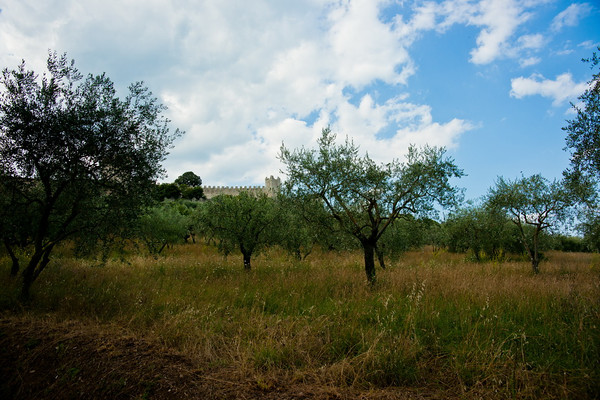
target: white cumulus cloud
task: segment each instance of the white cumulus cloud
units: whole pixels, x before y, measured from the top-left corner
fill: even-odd
[[[561,12],[554,18],[552,22],[551,29],[555,31],[560,31],[563,27],[568,26],[576,26],[582,18],[586,17],[592,10],[592,6],[587,3],[574,3]]]
[[[573,76],[569,73],[564,73],[557,76],[555,80],[547,79],[540,75],[535,74],[527,78],[523,77],[519,77],[511,80],[511,87],[510,96],[520,99],[527,96],[538,95],[552,99],[555,106],[561,105],[567,101],[575,99],[586,90],[587,86],[586,82],[577,83],[573,81]]]
[[[176,144],[165,164],[171,180],[183,172],[192,170],[201,175],[205,184],[260,184],[265,176],[276,174],[281,167],[276,157],[282,142],[291,147],[313,144],[321,129],[329,125],[342,136],[353,136],[361,148],[379,161],[403,156],[409,143],[456,146],[462,133],[474,128],[470,122],[452,117],[436,122],[430,106],[410,100],[408,86],[410,78],[419,70],[410,56],[411,47],[423,32],[434,30],[440,32],[458,23],[476,26],[480,31],[471,54],[473,63],[488,63],[502,56],[519,25],[527,19],[527,8],[515,0],[451,0],[440,2],[420,2],[415,6],[387,0],[301,0],[290,2],[275,0],[255,0],[247,2],[237,0],[164,2],[156,0],[51,0],[40,2],[25,0],[7,0],[0,7],[0,65],[11,67],[25,59],[29,67],[37,71],[43,71],[48,49],[67,53],[84,73],[107,73],[122,92],[131,81],[143,80],[169,109],[168,117],[186,133]],[[402,5],[391,18],[382,19],[382,9],[392,5]],[[379,85],[394,94],[379,97],[373,85]],[[532,35],[526,42],[534,46],[536,37]]]
[[[544,46],[546,42],[546,38],[541,34],[532,34],[530,35],[524,35],[519,38],[517,43],[520,48],[525,49],[539,49]]]
[[[447,29],[455,24],[464,24],[481,28],[475,42],[476,46],[470,51],[471,63],[483,65],[488,64],[500,58],[513,57],[518,57],[521,51],[525,49],[539,49],[544,43],[543,35],[537,34],[524,35],[515,40],[516,33],[521,26],[530,20],[533,8],[546,0],[531,0],[527,1],[515,0],[483,0],[479,1],[465,0],[447,0],[437,5],[437,12],[441,19],[437,29]]]

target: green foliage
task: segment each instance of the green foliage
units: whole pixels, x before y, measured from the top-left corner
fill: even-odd
[[[69,238],[90,243],[111,236],[125,236],[141,209],[150,202],[154,183],[163,173],[161,165],[173,140],[181,132],[169,133],[168,122],[162,115],[164,108],[141,83],[131,84],[126,99],[118,99],[112,81],[103,74],[83,77],[66,57],[50,53],[47,64],[48,73],[39,78],[35,72],[27,70],[24,62],[15,70],[4,69],[0,82],[2,89],[0,97],[0,202],[3,206],[0,217],[3,222],[0,235],[7,249],[28,247],[30,256],[23,271],[23,298],[28,297],[30,286],[50,261],[50,254],[57,244]]]
[[[600,176],[600,71],[596,71],[588,83],[588,89],[578,98],[582,105],[572,104],[577,114],[575,119],[567,121],[567,126],[562,129],[567,132],[566,144],[571,153],[571,168],[564,173],[576,186],[589,180],[597,184]],[[592,70],[596,69],[600,64],[600,59],[594,51],[592,58],[582,60],[589,63]]]
[[[183,174],[176,179],[174,183],[167,183],[157,184],[154,191],[154,197],[156,201],[161,202],[166,199],[175,200],[181,199],[192,200],[200,200],[205,198],[204,196],[203,189],[201,186],[202,182],[201,178],[192,172],[190,171]]]
[[[491,189],[487,199],[487,204],[491,209],[504,212],[519,229],[522,242],[532,263],[533,272],[538,274],[540,257],[539,251],[540,243],[540,233],[567,221],[573,211],[574,199],[572,194],[565,186],[563,182],[555,181],[549,182],[540,175],[534,175],[530,177],[523,177],[514,181],[506,180],[500,177],[496,183],[496,187]]]
[[[356,248],[356,244],[336,231],[334,223],[330,218],[321,201],[317,199],[303,199],[282,194],[277,197],[278,216],[277,232],[273,231],[276,238],[276,243],[298,259],[304,259],[311,253],[316,246],[331,250],[346,250]]]
[[[584,238],[564,235],[562,234],[555,235],[551,235],[549,239],[552,249],[565,252],[586,252],[590,250]]]
[[[301,260],[307,257],[312,251],[315,246],[323,236],[318,233],[323,231],[318,229],[318,225],[312,225],[310,221],[323,221],[323,219],[319,214],[323,210],[321,206],[318,202],[301,202],[294,198],[280,194],[277,200],[279,218],[283,223],[278,224],[279,231],[275,233],[277,243],[283,248],[298,259]]]
[[[597,209],[589,209],[586,214],[582,223],[580,227],[584,235],[584,241],[588,250],[598,252],[600,252],[600,211]]]
[[[237,248],[242,254],[245,269],[251,269],[251,257],[265,247],[274,241],[273,232],[277,232],[275,225],[278,220],[277,210],[275,200],[263,195],[255,196],[245,191],[236,196],[226,195],[220,195],[206,202],[199,210],[198,218],[199,228],[203,233],[217,240],[219,249],[223,254],[228,254]]]
[[[203,188],[198,186],[199,187],[182,186],[182,189],[181,196],[183,199],[192,200],[199,200],[204,198]]]
[[[419,149],[410,146],[405,164],[395,160],[386,164],[377,164],[367,155],[360,157],[357,146],[347,139],[342,145],[335,144],[336,136],[326,127],[318,141],[318,149],[313,150],[302,148],[291,151],[282,145],[279,157],[286,167],[288,177],[286,189],[290,195],[304,201],[320,201],[327,212],[328,225],[356,239],[363,248],[365,256],[365,271],[369,282],[375,282],[374,258],[379,240],[388,227],[403,214],[426,215],[434,213],[434,206],[436,202],[444,206],[455,203],[459,191],[448,183],[451,177],[460,177],[463,173],[454,165],[454,161],[444,156],[445,149],[426,147]]]
[[[378,245],[379,250],[385,255],[393,259],[398,259],[401,255],[407,251],[419,248],[427,244],[433,244],[434,238],[430,235],[438,228],[439,224],[435,221],[425,218],[417,219],[410,215],[400,217],[386,230],[382,236]]]
[[[590,249],[598,251],[599,246],[600,219],[598,211],[598,203],[600,199],[600,85],[600,57],[594,52],[591,58],[581,60],[591,65],[592,77],[588,83],[588,87],[582,95],[578,97],[579,103],[572,105],[577,115],[575,119],[567,121],[567,126],[562,129],[567,132],[566,145],[571,154],[570,168],[564,172],[570,187],[577,196],[585,201],[585,207],[579,218],[583,222],[580,227]]]
[[[144,214],[140,216],[137,226],[137,230],[138,238],[142,240],[146,245],[151,254],[160,254],[167,245],[183,242],[184,238],[189,234],[189,228],[192,224],[191,216],[183,214],[174,201],[168,201],[147,210]]]
[[[161,184],[157,184],[154,190],[154,197],[156,201],[161,202],[167,199],[175,200],[182,198],[182,192],[178,184],[172,183],[163,183]]]
[[[523,248],[520,242],[520,235],[515,225],[511,223],[504,213],[500,213],[495,209],[483,206],[470,206],[458,210],[450,215],[443,225],[445,247],[452,252],[465,252],[470,251],[478,262],[485,259],[497,260],[501,258],[507,253],[521,253]]]
[[[202,181],[200,177],[191,171],[189,171],[184,173],[177,178],[175,179],[174,183],[180,186],[184,185],[190,187],[199,187],[202,185]]]

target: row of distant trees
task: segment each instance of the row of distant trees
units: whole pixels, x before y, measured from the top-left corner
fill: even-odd
[[[468,253],[475,261],[502,260],[514,256],[527,256],[532,263],[533,271],[538,274],[543,251],[551,249],[566,251],[598,251],[600,247],[599,237],[590,232],[583,237],[561,234],[555,229],[574,219],[577,211],[572,202],[576,198],[559,182],[549,182],[538,175],[513,181],[499,180],[480,205],[459,205],[441,222],[434,220],[431,214],[424,213],[419,216],[408,212],[397,215],[379,236],[374,246],[372,257],[385,269],[385,259],[396,259],[408,250],[430,245],[437,249],[444,248],[451,252]],[[280,246],[299,259],[306,258],[315,247],[333,250],[364,249],[359,232],[348,231],[342,224],[349,223],[330,211],[317,196],[307,200],[288,190],[275,198],[243,192],[239,196],[222,195],[204,202],[181,199],[165,199],[141,217],[137,239],[147,244],[150,253],[158,254],[167,246],[199,237],[217,246],[224,255],[241,254],[244,268],[251,269],[251,258],[267,247]],[[354,209],[353,218],[361,218],[360,203],[351,205],[338,203],[339,210]],[[371,218],[365,213],[362,217],[366,221]]]
[[[519,242],[537,274],[546,231],[577,216],[582,225],[588,247],[598,249],[599,220],[597,199],[600,170],[600,86],[598,73],[594,73],[588,89],[580,98],[582,106],[574,106],[578,116],[566,126],[568,148],[572,151],[572,163],[563,180],[551,182],[538,175],[509,180],[500,177],[480,206],[461,208],[461,190],[451,183],[464,174],[441,147],[410,147],[406,159],[381,164],[362,154],[350,139],[340,144],[329,128],[324,129],[315,149],[281,147],[279,155],[288,177],[279,199],[249,195],[221,196],[204,203],[200,177],[190,171],[171,184],[155,184],[165,174],[161,166],[173,142],[183,132],[170,130],[168,121],[162,114],[165,109],[142,83],[132,84],[125,99],[118,98],[112,82],[104,74],[83,76],[65,56],[49,53],[48,72],[41,77],[22,64],[15,70],[3,70],[0,82],[0,239],[12,263],[11,274],[22,274],[22,299],[28,299],[31,285],[49,264],[53,249],[63,241],[71,241],[80,255],[125,242],[145,243],[150,252],[158,254],[171,243],[200,236],[218,246],[225,254],[240,251],[245,268],[251,268],[252,256],[268,245],[279,244],[300,258],[308,254],[315,245],[331,249],[355,247],[362,249],[367,280],[374,284],[376,259],[383,268],[386,258],[427,242],[457,251],[471,250],[475,257],[499,258],[503,253],[515,251]],[[454,210],[443,224],[436,222],[439,210]],[[595,69],[599,62],[596,53],[587,61]]]

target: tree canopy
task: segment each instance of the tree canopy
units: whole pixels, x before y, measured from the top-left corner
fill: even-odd
[[[505,252],[522,252],[522,247],[517,229],[510,221],[503,210],[490,207],[486,205],[468,205],[450,214],[443,225],[444,242],[450,252],[465,252],[470,250],[475,259],[479,261],[483,259],[500,259]]]
[[[495,187],[491,189],[487,199],[488,205],[493,209],[502,210],[519,229],[522,242],[530,258],[534,274],[539,273],[539,240],[541,232],[550,228],[562,221],[566,221],[574,203],[573,194],[565,188],[564,182],[554,180],[550,182],[539,174],[528,177],[523,177],[512,181],[499,177]],[[532,226],[533,230],[528,232],[527,228]]]
[[[244,269],[251,270],[251,257],[273,241],[272,233],[277,231],[274,225],[279,221],[275,201],[264,194],[256,196],[247,192],[243,191],[236,196],[228,195],[220,195],[207,201],[199,211],[199,220],[200,230],[212,238],[217,240],[219,250],[227,255],[236,248],[242,253]]]
[[[173,183],[161,183],[156,185],[154,192],[154,196],[157,201],[162,201],[166,199],[175,200],[179,199],[196,200],[205,199],[203,188],[201,187],[202,181],[200,177],[191,171],[188,171],[179,176]]]
[[[163,175],[162,163],[172,142],[181,132],[170,132],[169,121],[161,115],[165,109],[141,82],[132,84],[125,99],[117,98],[113,82],[104,74],[83,76],[66,56],[50,53],[47,62],[48,72],[40,76],[27,69],[24,60],[16,69],[3,71],[0,84],[0,196],[3,207],[0,236],[13,259],[13,268],[19,269],[19,260],[14,250],[20,247],[30,247],[28,263],[22,271],[23,281],[22,297],[28,298],[31,284],[48,264],[52,250],[60,242],[68,238],[81,239],[94,239],[117,233],[135,219],[142,208],[150,202],[154,182]]]
[[[150,253],[156,255],[161,253],[167,245],[183,242],[190,233],[190,228],[193,224],[191,215],[183,215],[178,208],[178,204],[174,202],[163,202],[149,209],[141,215],[137,223],[137,237],[145,243],[147,248]]]
[[[174,182],[178,185],[185,185],[191,187],[200,187],[202,184],[202,179],[192,171],[189,171],[184,173],[177,178],[176,178]]]
[[[409,215],[426,215],[434,210],[435,203],[446,205],[455,203],[459,190],[450,184],[450,178],[463,176],[462,171],[446,156],[443,148],[428,147],[418,148],[410,146],[405,163],[395,160],[385,164],[377,164],[367,155],[360,157],[357,146],[347,139],[341,145],[335,144],[336,136],[326,127],[318,141],[318,149],[314,150],[303,148],[291,150],[282,145],[279,158],[286,165],[288,178],[286,190],[292,195],[306,200],[319,199],[338,229],[357,239],[363,247],[366,273],[369,282],[375,282],[375,269],[374,258],[379,240],[388,227],[397,219]]]
[[[562,129],[567,132],[566,144],[571,153],[571,168],[566,171],[566,175],[572,178],[577,179],[583,175],[597,183],[600,176],[600,70],[592,74],[592,78],[588,83],[588,87],[582,95],[578,98],[582,104],[572,104],[577,115],[575,119],[567,121],[567,126]],[[589,63],[592,70],[596,69],[600,64],[600,57],[594,52],[591,58],[582,60]]]
[[[588,83],[588,87],[582,95],[578,97],[579,103],[572,105],[577,115],[575,119],[567,121],[567,125],[562,129],[567,132],[566,140],[567,148],[571,153],[570,168],[564,172],[570,187],[581,199],[585,200],[586,207],[582,210],[580,217],[581,223],[580,227],[590,248],[600,248],[600,211],[598,205],[600,193],[600,74],[598,67],[600,63],[600,57],[594,52],[591,58],[581,60],[589,64],[593,72],[592,78]]]

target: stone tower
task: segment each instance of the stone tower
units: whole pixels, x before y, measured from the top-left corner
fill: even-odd
[[[279,192],[280,192],[281,188],[281,180],[279,177],[275,178],[271,175],[270,177],[265,178],[265,185],[264,190],[268,197],[276,197]]]

